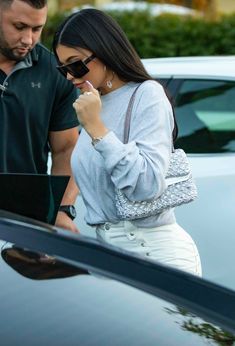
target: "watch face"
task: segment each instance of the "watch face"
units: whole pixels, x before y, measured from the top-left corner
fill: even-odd
[[[76,216],[76,210],[74,206],[70,206],[69,209],[69,211],[72,217],[75,218]]]

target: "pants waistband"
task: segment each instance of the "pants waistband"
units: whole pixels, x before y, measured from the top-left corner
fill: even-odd
[[[119,221],[118,223],[107,222],[103,223],[95,224],[90,225],[93,227],[106,229],[110,229],[111,227],[114,228],[116,227],[119,228],[124,226],[125,222],[129,222],[128,223],[131,221]]]

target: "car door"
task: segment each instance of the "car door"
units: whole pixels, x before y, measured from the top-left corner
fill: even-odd
[[[235,257],[233,246],[235,239],[235,222],[234,218],[235,192],[235,80],[208,78],[190,78],[175,78],[162,80],[165,84],[172,98],[179,130],[178,139],[175,146],[183,148],[188,154],[196,181],[198,189],[198,199],[194,202],[175,209],[178,222],[192,235],[198,246],[202,262],[203,276],[208,277],[235,287],[235,281],[232,274]]]

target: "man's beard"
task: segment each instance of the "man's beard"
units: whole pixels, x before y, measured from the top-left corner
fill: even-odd
[[[19,62],[25,59],[29,53],[30,51],[26,54],[24,56],[18,55],[14,53],[14,49],[10,48],[7,42],[4,37],[4,34],[1,28],[0,29],[0,54],[6,58],[11,61]]]
[[[0,47],[0,54],[2,55],[6,58],[11,61],[19,62],[25,59],[29,53],[29,52],[25,55],[24,56],[20,56],[16,55],[12,49],[5,47]]]

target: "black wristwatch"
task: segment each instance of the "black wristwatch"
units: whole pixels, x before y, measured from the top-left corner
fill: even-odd
[[[73,220],[75,219],[77,214],[76,211],[75,207],[72,205],[64,205],[59,207],[59,211],[63,211],[64,212]]]

